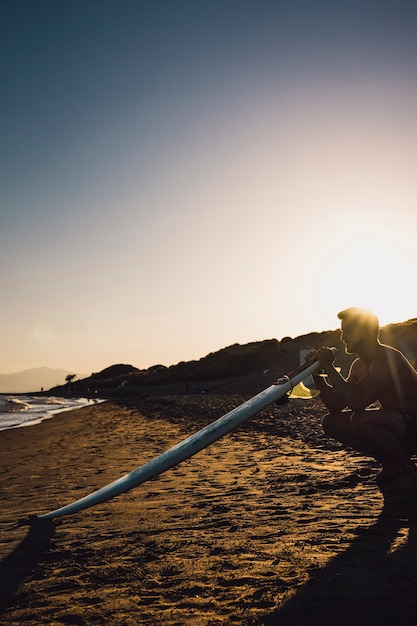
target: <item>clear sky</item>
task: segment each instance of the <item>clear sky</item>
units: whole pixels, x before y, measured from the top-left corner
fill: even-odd
[[[338,328],[337,312],[350,305],[371,307],[385,324],[417,317],[417,244],[417,6],[415,1],[259,0],[2,0],[0,4],[1,91],[0,106],[0,294],[0,374],[40,366],[59,367],[88,374],[118,362],[141,368],[199,358],[228,345]]]

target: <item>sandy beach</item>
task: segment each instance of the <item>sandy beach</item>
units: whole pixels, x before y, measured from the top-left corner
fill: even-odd
[[[108,502],[56,521],[17,526],[17,521],[58,508],[129,472],[244,401],[245,397],[201,395],[141,399],[96,405],[65,413],[39,425],[0,432],[1,498],[0,577],[0,624],[18,624],[215,626],[220,624],[265,625],[348,625],[415,624],[417,619],[417,527],[411,505],[385,500],[373,481],[379,467],[372,461],[341,447],[321,434],[320,419],[325,411],[319,400],[294,400],[280,407],[274,405],[231,434],[165,474]]]

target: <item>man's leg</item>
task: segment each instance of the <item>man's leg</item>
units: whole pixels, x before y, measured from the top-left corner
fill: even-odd
[[[368,447],[357,432],[352,422],[352,416],[354,415],[352,411],[344,411],[337,413],[330,413],[324,416],[322,422],[322,426],[324,431],[328,436],[333,438],[347,446],[352,448],[362,453],[367,456],[374,456],[374,451]]]
[[[386,482],[392,477],[391,486],[395,488],[407,488],[416,485],[417,477],[417,468],[406,451],[404,445],[405,426],[403,417],[400,413],[383,410],[370,410],[351,414],[351,424],[359,440],[363,442],[365,447],[373,451],[373,456],[382,463],[383,468],[378,483]]]
[[[404,434],[404,425],[402,416],[396,413],[393,420],[392,415],[380,410],[370,410],[357,413],[346,411],[339,413],[331,413],[324,416],[322,423],[324,432],[331,437],[367,456],[374,458],[382,465],[382,469],[376,480],[377,484],[382,488],[386,487],[392,481],[405,473],[408,479],[410,472],[414,472],[416,468],[400,444]],[[395,454],[391,455],[394,448]],[[386,430],[381,429],[382,425]]]

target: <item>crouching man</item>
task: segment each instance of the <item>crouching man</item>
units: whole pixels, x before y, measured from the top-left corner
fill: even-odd
[[[417,494],[417,468],[410,456],[417,451],[417,372],[401,352],[379,341],[379,322],[377,316],[371,312],[360,308],[348,308],[338,314],[341,324],[341,337],[347,353],[354,353],[359,356],[352,364],[346,380],[334,366],[335,355],[329,348],[322,348],[310,354],[308,360],[318,359],[320,367],[327,375],[327,380],[318,374],[314,376],[315,383],[320,392],[321,399],[330,412],[322,420],[325,433],[349,447],[376,459],[383,467],[376,481],[381,490],[395,491],[415,488]],[[378,408],[368,408],[376,403]]]

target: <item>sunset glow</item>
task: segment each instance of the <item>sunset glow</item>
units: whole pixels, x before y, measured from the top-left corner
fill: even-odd
[[[415,10],[410,3],[348,3],[343,9],[330,2],[312,10],[310,3],[240,2],[206,2],[119,3],[91,1],[82,4],[42,2],[37,19],[27,4],[23,29],[22,14],[26,3],[10,3],[2,25],[3,57],[8,59],[1,107],[2,141],[0,200],[2,223],[0,234],[2,312],[0,374],[43,365],[89,373],[119,362],[145,367],[199,358],[227,345],[338,328],[337,312],[350,305],[373,308],[383,324],[417,317],[417,293],[415,289],[417,204],[417,103]]]

